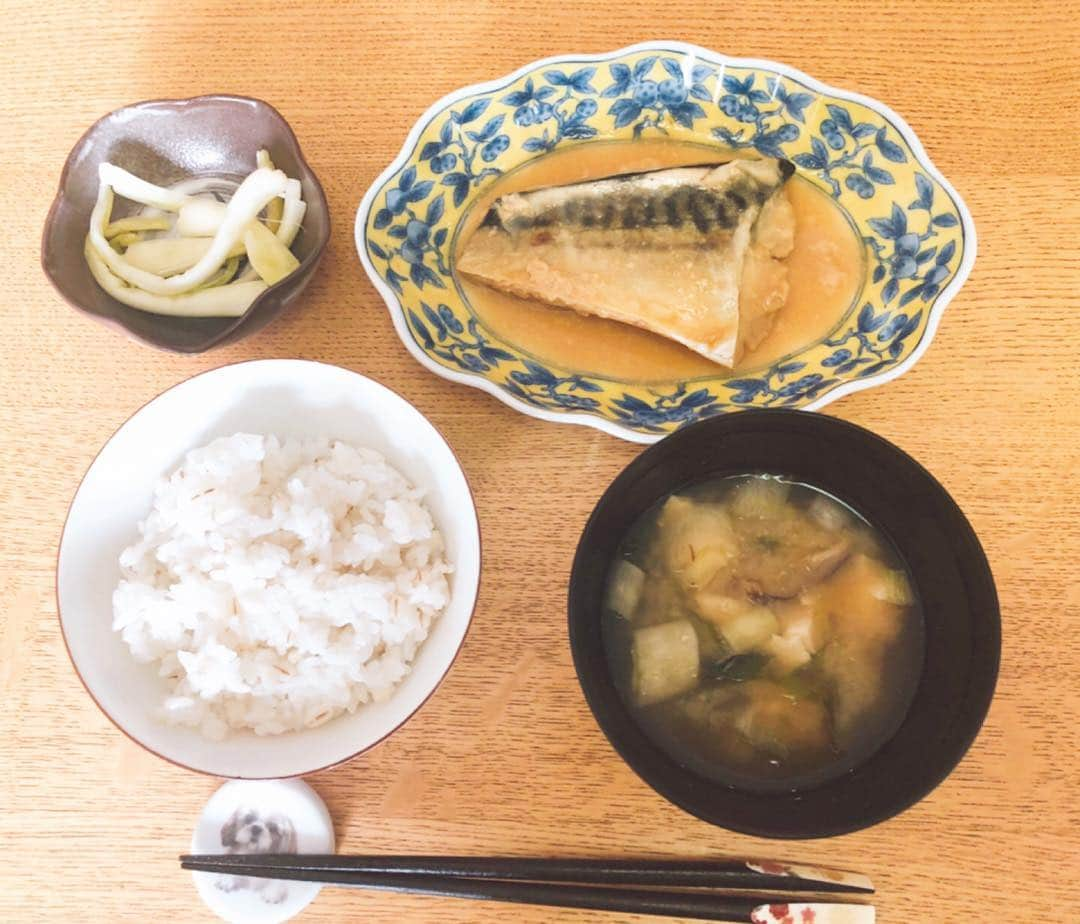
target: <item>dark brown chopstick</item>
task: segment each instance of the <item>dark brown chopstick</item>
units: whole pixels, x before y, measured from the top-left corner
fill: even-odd
[[[526,882],[420,874],[399,874],[383,872],[358,872],[330,867],[290,866],[280,855],[267,862],[263,855],[183,857],[182,868],[221,874],[317,882],[350,887],[428,895],[642,914],[678,916],[695,919],[731,922],[772,922],[768,909],[793,904],[781,899],[752,899],[720,894],[644,890],[547,882]],[[866,906],[815,903],[796,907],[813,909],[815,914],[808,918],[820,924],[827,924],[841,914],[845,924],[868,924],[873,921],[873,908]],[[235,861],[247,859],[247,865]]]
[[[478,857],[374,855],[287,855],[205,855],[180,857],[182,862],[212,863],[216,866],[271,866],[310,871],[329,870],[354,873],[441,876],[465,878],[606,885],[655,886],[677,888],[724,888],[729,890],[872,894],[874,888],[868,879],[858,874],[824,868],[792,867],[742,860],[568,859],[517,857]]]

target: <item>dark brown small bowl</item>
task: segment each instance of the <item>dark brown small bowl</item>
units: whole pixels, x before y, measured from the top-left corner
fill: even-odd
[[[314,273],[329,237],[329,210],[322,187],[303,156],[294,133],[279,112],[264,101],[240,96],[214,95],[188,99],[144,101],[112,112],[93,124],[69,153],[43,233],[41,258],[44,271],[59,293],[74,307],[152,346],[181,353],[197,353],[238,340],[264,327],[297,298]],[[153,183],[167,186],[196,175],[244,177],[255,168],[256,151],[266,148],[275,164],[300,182],[307,207],[301,229],[292,247],[301,267],[258,297],[240,318],[181,318],[147,313],[121,304],[96,285],[82,251],[99,186],[98,165],[108,160]]]

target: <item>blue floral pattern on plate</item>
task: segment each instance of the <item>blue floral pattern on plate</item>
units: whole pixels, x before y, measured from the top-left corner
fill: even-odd
[[[745,407],[816,407],[840,395],[894,376],[915,361],[930,340],[944,306],[966,276],[974,259],[974,229],[964,204],[933,167],[905,123],[878,103],[828,88],[783,65],[736,60],[681,43],[649,43],[607,55],[566,57],[530,66],[499,82],[460,91],[435,106],[414,129],[401,155],[367,193],[357,217],[357,245],[366,269],[383,292],[404,341],[421,361],[444,376],[481,386],[516,407],[546,419],[590,423],[631,440],[650,441],[692,420]],[[853,310],[829,335],[763,370],[662,384],[621,382],[547,364],[501,340],[474,315],[452,279],[453,235],[470,203],[499,176],[533,158],[567,145],[665,135],[793,161],[800,173],[832,195],[860,233],[867,253],[868,277]]]

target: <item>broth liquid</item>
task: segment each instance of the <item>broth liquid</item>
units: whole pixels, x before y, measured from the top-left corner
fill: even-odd
[[[603,626],[604,644],[615,683],[636,722],[654,742],[679,763],[708,780],[750,791],[770,792],[806,789],[843,775],[868,759],[895,734],[910,708],[922,670],[924,651],[924,624],[918,599],[907,609],[901,631],[888,650],[879,684],[882,695],[877,708],[842,749],[823,759],[786,758],[782,763],[759,753],[752,759],[734,759],[727,739],[712,736],[684,710],[684,696],[641,707],[634,702],[631,650],[633,627],[627,619],[605,608]],[[816,498],[826,498],[849,514],[857,548],[869,551],[892,569],[907,573],[907,568],[889,540],[854,511],[815,487],[794,483],[788,502],[801,507]],[[620,545],[618,558],[644,562],[657,539],[657,520],[665,498],[639,518]],[[747,475],[711,479],[677,492],[679,496],[707,502],[721,502],[738,483],[747,480]]]

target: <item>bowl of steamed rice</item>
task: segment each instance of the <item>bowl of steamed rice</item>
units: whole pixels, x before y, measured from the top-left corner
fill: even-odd
[[[270,359],[228,366],[189,379],[146,405],[121,427],[91,465],[71,505],[60,547],[57,588],[61,627],[75,668],[94,700],[119,728],[153,753],[191,769],[228,777],[269,778],[309,773],[355,756],[389,735],[423,704],[449,669],[469,626],[478,587],[480,560],[479,529],[469,487],[450,447],[429,422],[398,395],[354,372],[320,363]]]

